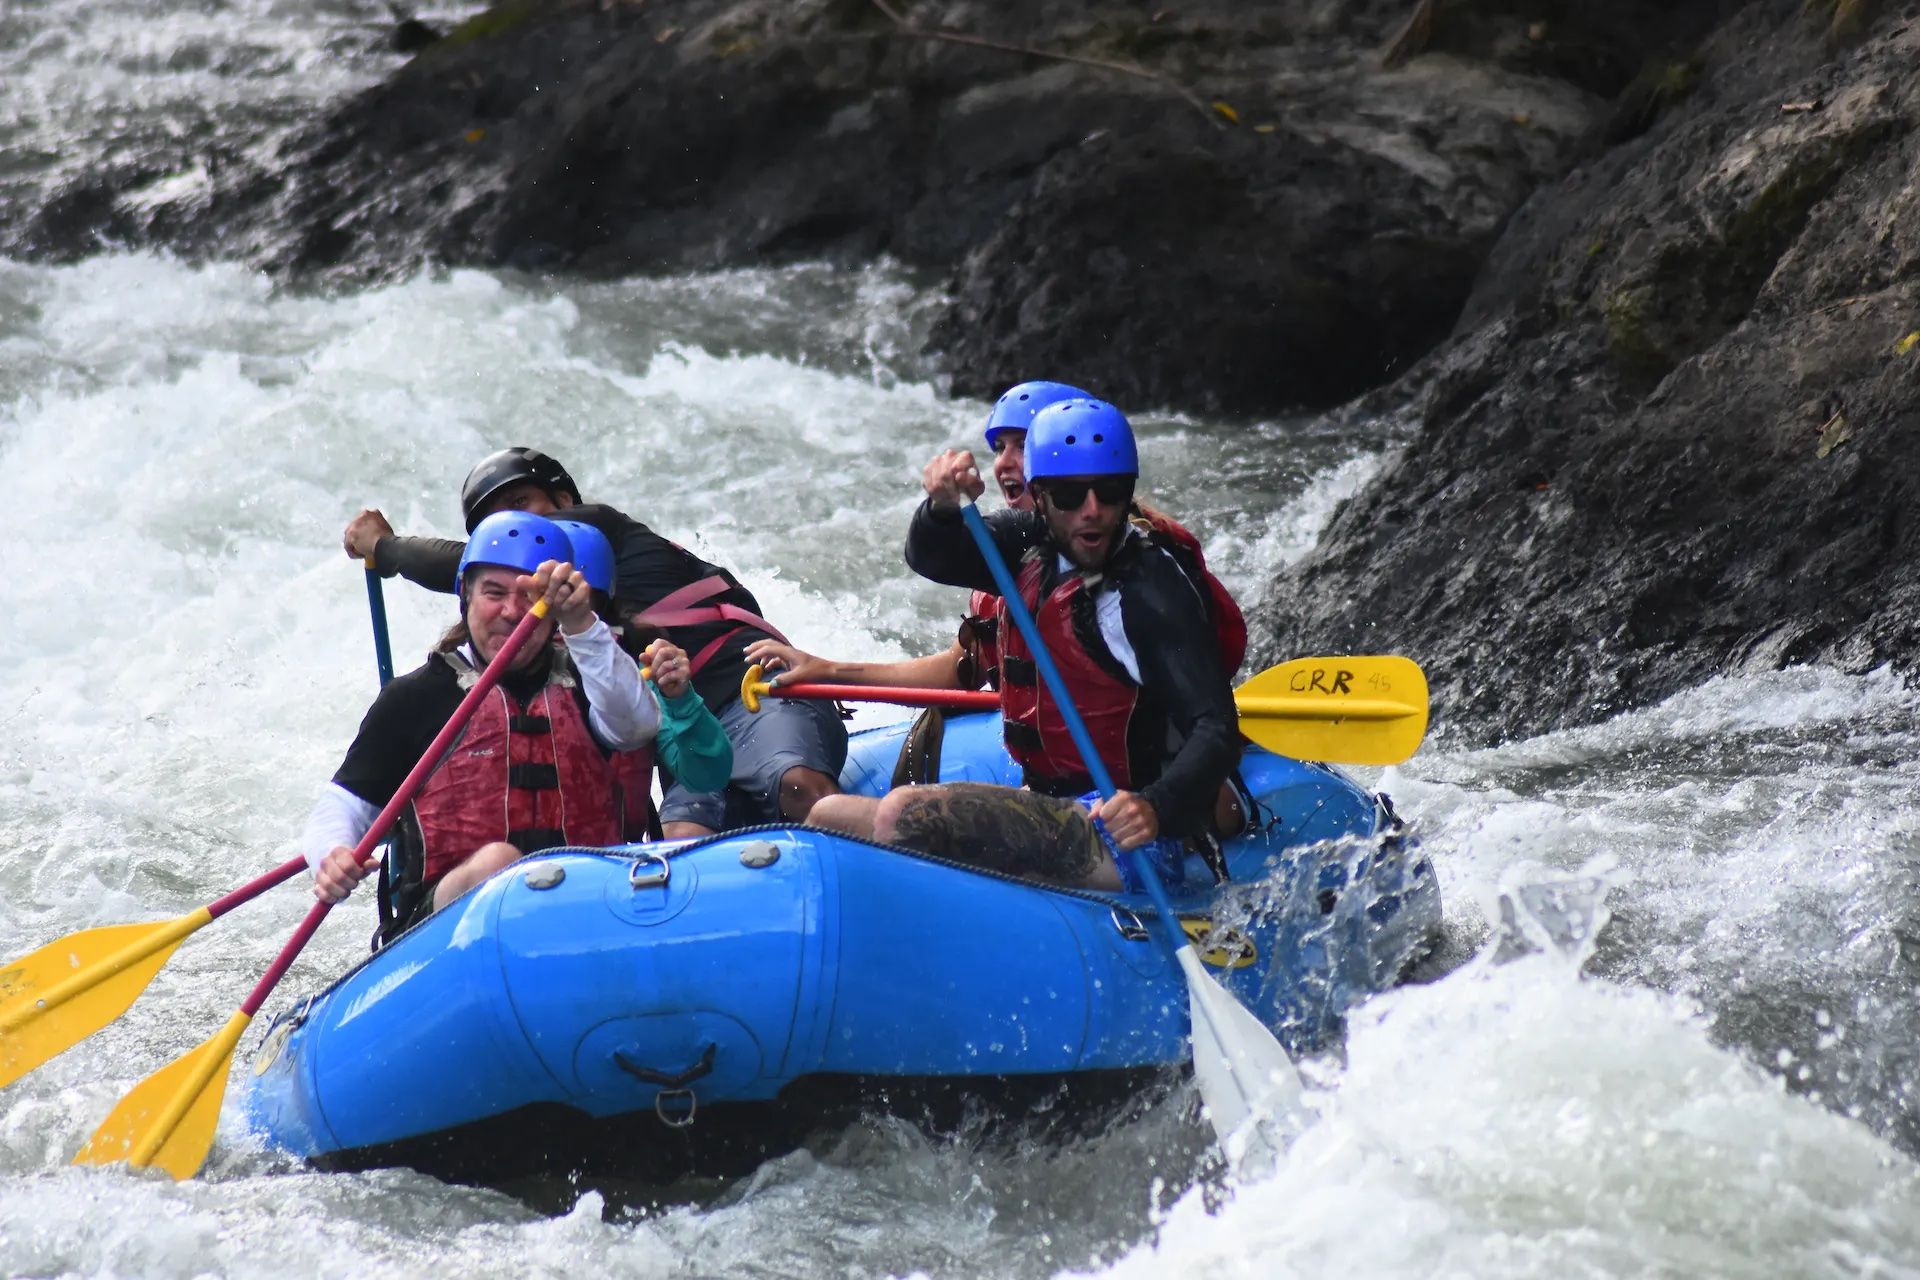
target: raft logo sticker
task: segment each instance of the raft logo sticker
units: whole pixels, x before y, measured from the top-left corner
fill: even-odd
[[[289,1021],[281,1021],[271,1028],[257,1052],[253,1066],[253,1073],[256,1077],[265,1075],[279,1059],[290,1038],[295,1025]]]
[[[1215,926],[1210,918],[1181,918],[1182,931],[1194,945],[1203,964],[1219,969],[1242,968],[1252,966],[1258,958],[1257,949],[1251,939],[1237,929]]]

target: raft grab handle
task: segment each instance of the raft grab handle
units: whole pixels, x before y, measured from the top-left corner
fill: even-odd
[[[697,1109],[697,1095],[687,1085],[712,1073],[717,1056],[718,1043],[709,1042],[698,1062],[679,1073],[661,1072],[635,1063],[623,1052],[616,1050],[612,1056],[616,1065],[641,1082],[660,1086],[660,1091],[653,1100],[655,1113],[662,1123],[674,1128],[686,1128],[693,1124]],[[666,1103],[669,1098],[685,1103],[685,1112],[668,1110]]]
[[[667,886],[671,875],[671,867],[667,858],[660,853],[644,852],[632,863],[629,870],[629,880],[631,888],[637,891],[642,889]],[[643,871],[642,868],[650,866],[658,869]]]

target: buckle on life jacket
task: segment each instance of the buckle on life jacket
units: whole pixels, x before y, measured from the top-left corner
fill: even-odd
[[[520,734],[550,734],[552,730],[550,717],[542,715],[534,715],[514,714],[509,716],[509,732]]]
[[[552,763],[524,762],[509,764],[508,777],[509,786],[516,789],[537,790],[553,790],[559,787],[559,777],[557,765]]]
[[[1037,729],[1023,722],[1003,719],[1003,735],[1005,743],[1009,750],[1018,750],[1036,752],[1042,751],[1042,740]]]
[[[1004,653],[1001,657],[1000,672],[1002,682],[1012,685],[1032,686],[1038,684],[1038,675],[1036,663],[1031,659]]]
[[[558,829],[544,828],[531,828],[508,832],[507,841],[520,850],[522,854],[530,854],[551,848],[560,847],[566,843],[564,832]]]

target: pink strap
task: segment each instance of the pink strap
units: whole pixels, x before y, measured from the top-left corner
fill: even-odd
[[[712,575],[668,594],[638,615],[639,620],[666,627],[730,621],[759,629],[784,644],[790,643],[783,633],[761,616],[735,605],[701,603],[732,589],[732,585],[719,575]],[[692,669],[696,674],[722,642],[738,632],[742,627],[736,627],[705,647],[692,661]]]
[[[689,664],[689,679],[697,675],[711,660],[725,643],[746,628],[734,627],[710,642],[691,658]]]
[[[657,601],[639,616],[652,621],[655,613],[663,611],[672,611],[701,603],[730,589],[730,585],[721,575],[712,575],[675,590]]]

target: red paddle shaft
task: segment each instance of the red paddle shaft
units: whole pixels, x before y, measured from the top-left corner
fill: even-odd
[[[541,600],[522,618],[478,679],[353,850],[355,861],[364,865],[400,813],[411,800],[480,705],[498,683],[513,658],[547,614],[547,601]],[[253,1017],[305,946],[333,904],[318,900],[241,1006],[241,1012]],[[287,878],[287,867],[282,867],[252,884]],[[303,858],[293,862],[304,867]],[[252,885],[235,892],[245,893]]]

